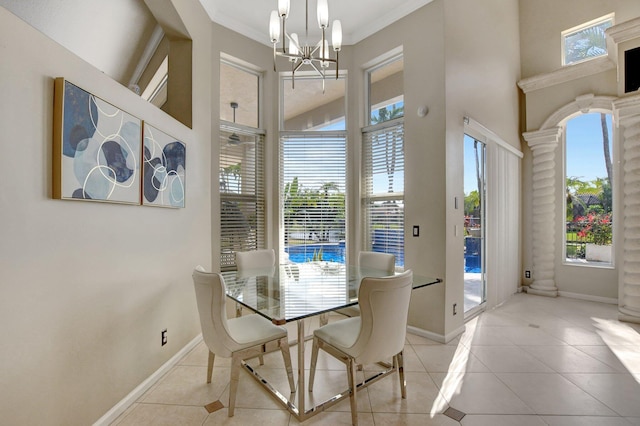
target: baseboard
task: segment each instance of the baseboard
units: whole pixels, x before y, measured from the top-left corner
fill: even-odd
[[[465,331],[465,326],[463,325],[455,330],[445,335],[434,333],[426,330],[411,326],[407,326],[407,331],[412,334],[427,338],[434,341],[445,344],[449,342],[459,335]]]
[[[146,379],[93,424],[95,426],[106,426],[110,424],[132,405],[152,386],[174,366],[189,352],[202,341],[202,335],[200,334],[186,345],[178,352],[150,376]]]
[[[591,301],[618,305],[618,299],[614,298],[609,298],[597,296],[588,295],[577,293],[561,291],[558,291],[558,295],[564,297],[577,299]]]

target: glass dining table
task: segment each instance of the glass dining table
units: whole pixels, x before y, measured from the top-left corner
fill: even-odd
[[[247,362],[243,362],[243,366],[270,394],[296,417],[298,421],[304,421],[349,396],[348,389],[320,403],[314,403],[312,407],[305,408],[305,320],[320,315],[321,323],[326,322],[326,314],[358,304],[358,288],[363,277],[378,277],[388,275],[385,271],[372,269],[362,269],[357,266],[331,262],[317,262],[293,263],[283,264],[269,269],[222,272],[226,285],[227,296],[238,304],[264,317],[278,325],[297,322],[297,338],[291,344],[297,344],[297,362],[298,368],[296,393],[288,396],[276,389]],[[428,277],[413,274],[413,290],[443,282],[438,278]],[[396,370],[394,365],[387,368],[359,385],[364,386]]]

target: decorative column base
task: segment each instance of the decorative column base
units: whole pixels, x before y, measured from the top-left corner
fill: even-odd
[[[619,311],[618,318],[621,321],[628,322],[638,324],[640,324],[640,317],[636,316],[627,315]]]
[[[539,280],[533,282],[526,291],[529,294],[552,297],[558,297],[558,289],[555,285],[554,280]]]

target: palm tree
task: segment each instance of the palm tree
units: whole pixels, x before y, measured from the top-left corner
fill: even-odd
[[[612,181],[612,165],[610,152],[609,141],[608,129],[606,121],[606,114],[601,112],[601,126],[603,138],[603,148],[604,152],[605,164],[607,172],[607,176],[610,184]]]
[[[388,192],[393,193],[394,177],[396,162],[396,153],[398,141],[396,138],[392,138],[390,142],[385,145],[385,156],[388,179]],[[386,106],[378,109],[378,116],[374,116],[370,119],[372,124],[377,124],[397,118],[402,117],[404,113],[404,106],[398,107],[394,104],[390,113]]]
[[[571,36],[566,37],[565,41],[566,45],[566,63],[571,63],[580,61],[589,58],[603,55],[607,53],[606,46],[605,30],[611,23],[604,23],[597,26],[591,27],[581,31]]]

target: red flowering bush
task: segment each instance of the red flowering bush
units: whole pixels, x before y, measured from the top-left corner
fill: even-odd
[[[600,214],[590,213],[585,217],[583,216],[576,218],[576,222],[582,223],[584,226],[577,234],[578,238],[599,245],[610,245],[612,238],[612,223],[610,214]]]

